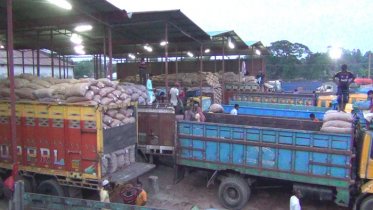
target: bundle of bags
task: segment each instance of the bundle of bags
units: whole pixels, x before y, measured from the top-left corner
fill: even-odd
[[[330,110],[325,113],[323,120],[323,124],[321,130],[322,132],[337,133],[345,134],[349,134],[353,131],[353,127],[352,122],[353,124],[353,116],[349,113],[339,112],[336,110]]]
[[[108,110],[104,113],[103,118],[103,129],[107,129],[120,126],[131,123],[135,123],[137,121],[136,120],[133,116],[133,109],[126,107],[121,107],[123,108],[111,109]]]
[[[209,111],[215,113],[224,113],[224,108],[219,104],[214,104],[210,106]]]
[[[145,104],[147,97],[145,86],[128,83],[120,84],[115,81],[111,81],[106,78],[96,80],[91,78],[85,78],[77,80],[75,79],[59,79],[51,77],[43,78],[43,79],[31,74],[21,74],[15,78],[15,93],[16,100],[28,100],[46,102],[77,103],[82,103],[105,105],[111,105],[127,103],[134,101],[138,102],[140,104]],[[10,79],[0,80],[0,97],[3,99],[9,99],[10,95]]]
[[[102,176],[104,176],[108,174],[111,174],[121,169],[126,166],[130,165],[130,164],[135,162],[135,146],[133,145],[134,146],[129,146],[123,149],[121,149],[111,153],[105,154],[102,156],[101,161],[102,165],[101,166],[101,170]]]

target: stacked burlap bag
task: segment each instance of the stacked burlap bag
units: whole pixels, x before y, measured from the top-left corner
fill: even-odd
[[[353,116],[349,113],[339,112],[335,110],[330,110],[325,113],[321,130],[322,132],[335,133],[346,134],[350,134],[353,130],[353,126],[352,124],[353,120]]]
[[[118,150],[114,152],[106,154],[100,159],[102,159],[101,164],[101,170],[102,176],[103,176],[114,173],[119,170],[135,162],[135,146],[133,145],[134,146],[129,146],[123,149]]]
[[[209,111],[215,113],[224,113],[224,108],[219,104],[214,104],[210,106]]]
[[[128,107],[124,107],[120,108],[113,108],[106,111],[103,116],[103,128],[106,129],[107,129],[120,126],[131,123],[135,123],[136,119],[133,116],[134,110]]]

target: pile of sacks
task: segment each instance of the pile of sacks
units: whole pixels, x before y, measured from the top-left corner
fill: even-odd
[[[113,105],[127,103],[134,101],[138,102],[140,104],[145,104],[147,99],[146,88],[145,86],[128,83],[119,84],[118,82],[104,78],[96,80],[91,78],[86,78],[77,80],[75,79],[60,79],[49,77],[42,79],[34,75],[28,74],[22,74],[15,78],[15,94],[16,100],[28,100],[46,102],[75,103],[80,102],[91,104],[108,105]],[[9,99],[10,95],[10,79],[0,80],[0,97],[3,99]]]
[[[125,148],[108,154],[104,154],[101,159],[101,169],[102,177],[113,173],[135,162],[135,147],[134,145]]]
[[[103,129],[107,129],[131,123],[135,123],[137,121],[136,120],[133,116],[133,114],[134,110],[130,108],[126,107],[120,107],[122,108],[110,109],[109,109],[104,113],[103,118]]]
[[[335,110],[330,110],[325,113],[323,120],[323,124],[321,130],[323,132],[335,133],[346,134],[350,134],[353,130],[353,126],[352,121],[353,123],[353,116],[349,113],[339,112]]]
[[[254,76],[244,76],[241,72],[240,74],[236,74],[233,72],[225,72],[225,79],[224,79],[226,84],[240,84],[238,83],[245,84],[257,84],[257,81]],[[220,73],[215,73],[215,74],[218,78],[220,83],[222,83],[223,78],[222,74],[223,75],[222,71],[218,72]]]
[[[210,106],[209,111],[215,113],[224,113],[224,108],[219,104],[214,104]]]

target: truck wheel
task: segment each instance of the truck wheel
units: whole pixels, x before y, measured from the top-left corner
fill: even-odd
[[[226,209],[241,209],[244,207],[248,200],[250,195],[250,189],[247,183],[243,178],[237,176],[235,177],[229,177],[223,180],[219,187],[218,195],[220,201]]]
[[[37,189],[37,193],[42,194],[48,195],[57,196],[65,197],[65,194],[63,189],[58,182],[54,179],[50,179],[50,180],[43,181],[38,187]]]
[[[364,199],[360,206],[360,210],[372,210],[373,208],[373,196],[368,196],[368,197]]]
[[[20,177],[19,180],[22,180],[24,183],[24,188],[26,193],[32,193],[33,191],[33,189],[30,179],[29,179],[26,177]]]

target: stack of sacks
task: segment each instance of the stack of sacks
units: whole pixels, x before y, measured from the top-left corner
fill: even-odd
[[[209,110],[211,111],[209,112],[218,113],[224,113],[224,108],[219,104],[213,104],[214,105],[211,105]]]
[[[111,153],[106,154],[101,158],[102,162],[101,169],[102,176],[108,175],[113,173],[121,169],[126,166],[130,165],[130,164],[135,162],[135,146],[133,145],[116,151]]]
[[[134,101],[140,104],[145,104],[147,98],[145,86],[140,85],[128,84],[119,85],[118,82],[112,81],[106,78],[95,80],[90,78],[78,79],[80,80],[72,79],[60,79],[49,77],[42,79],[34,75],[28,74],[22,74],[15,78],[15,94],[16,100],[28,100],[46,102],[77,103],[86,103],[96,105],[108,105],[125,104]],[[10,83],[9,79],[0,80],[0,98],[7,100],[10,96]]]
[[[350,134],[353,130],[352,121],[353,123],[353,116],[349,113],[339,112],[335,110],[330,110],[325,113],[321,130],[323,132],[335,133],[346,134]]]
[[[233,72],[225,72],[225,78],[224,76],[225,84],[237,84],[237,85],[241,82],[242,85],[246,85],[245,84],[249,85],[253,85],[257,84],[257,81],[254,76],[245,76],[242,74],[237,74]],[[223,79],[223,74],[221,70],[219,73],[215,73],[215,75],[219,78],[219,82],[222,83]]]
[[[110,109],[105,112],[103,118],[103,129],[107,129],[120,126],[131,123],[135,123],[137,121],[136,120],[133,116],[133,114],[134,110],[130,108],[126,107],[121,107],[123,108]]]

